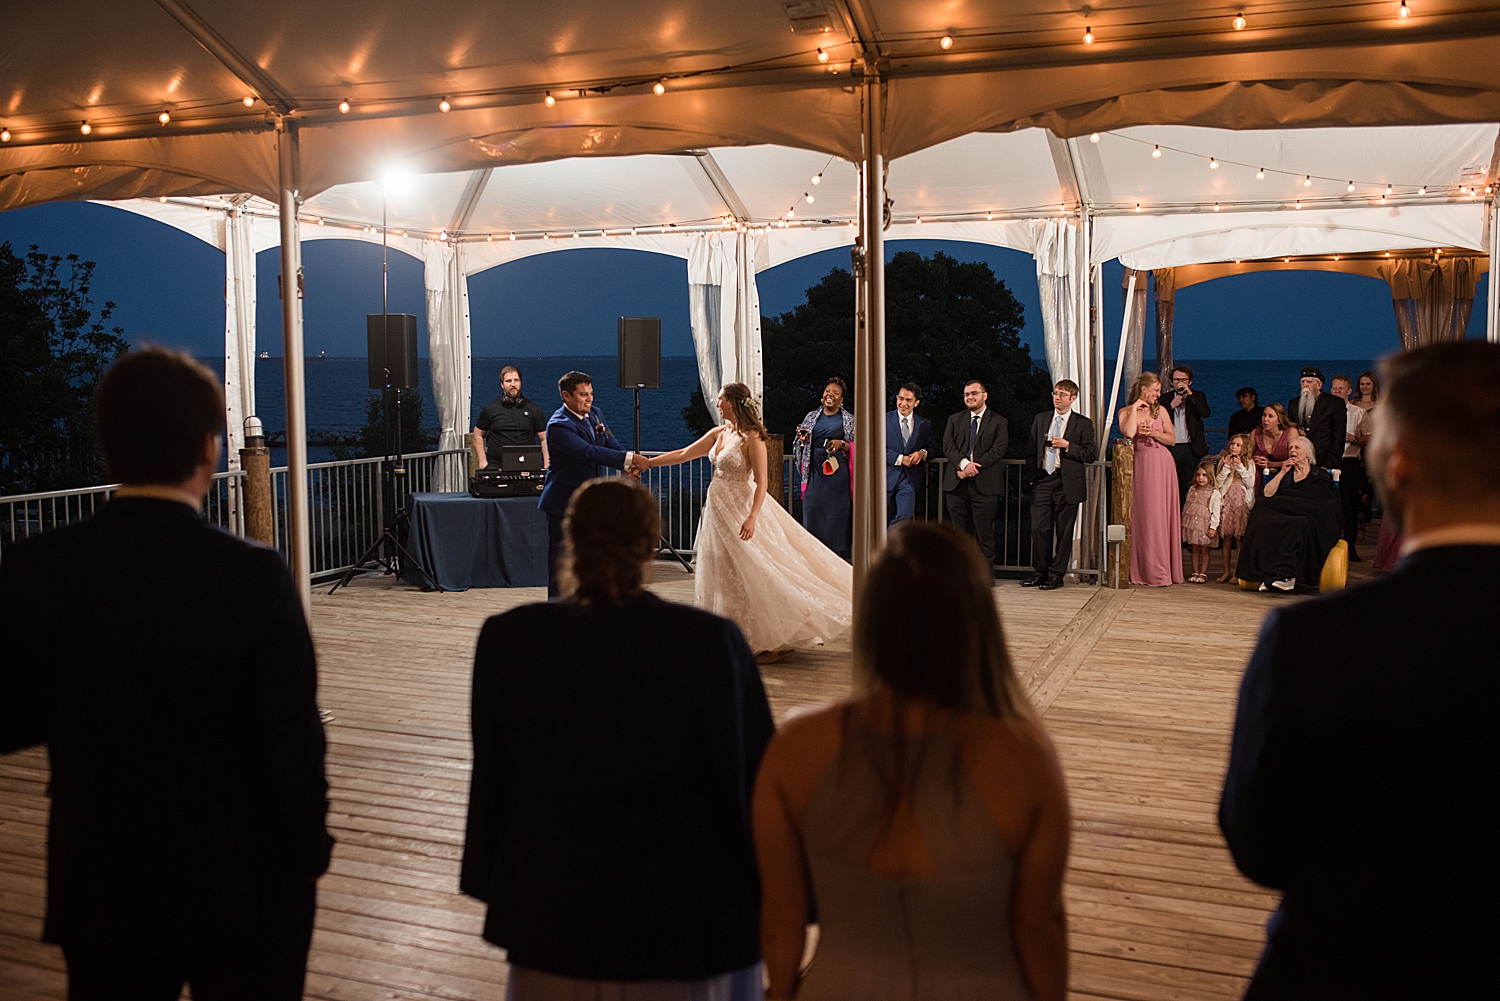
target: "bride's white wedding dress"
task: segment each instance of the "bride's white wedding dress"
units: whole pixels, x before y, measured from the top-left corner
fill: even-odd
[[[742,435],[726,427],[708,454],[715,467],[697,535],[696,605],[737,623],[754,652],[809,646],[834,639],[846,631],[852,620],[852,567],[816,539],[770,497],[763,503],[751,541],[741,541],[740,530],[750,512],[755,487]]]

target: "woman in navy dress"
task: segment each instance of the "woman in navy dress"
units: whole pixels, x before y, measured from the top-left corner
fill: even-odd
[[[821,408],[810,411],[799,426],[794,451],[800,474],[803,497],[803,523],[807,530],[843,559],[850,560],[852,556],[852,484],[850,468],[854,438],[854,417],[843,406],[847,386],[841,378],[831,377],[824,387]]]

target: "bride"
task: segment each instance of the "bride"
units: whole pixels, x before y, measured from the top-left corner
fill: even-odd
[[[844,633],[851,623],[852,568],[809,533],[777,503],[767,504],[767,433],[746,385],[736,382],[724,385],[715,404],[725,421],[690,446],[650,459],[652,467],[676,465],[707,455],[715,467],[698,529],[695,604],[736,622],[762,663],[769,663],[796,648],[822,643]]]

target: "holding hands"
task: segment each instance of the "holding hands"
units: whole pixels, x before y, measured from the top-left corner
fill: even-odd
[[[639,453],[634,453],[630,458],[625,470],[630,475],[634,478],[639,479],[643,472],[653,467],[653,461],[649,458]]]

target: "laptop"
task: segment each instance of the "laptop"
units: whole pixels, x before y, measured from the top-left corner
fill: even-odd
[[[540,474],[544,467],[541,445],[502,445],[500,449],[498,468],[504,473],[527,473]]]

